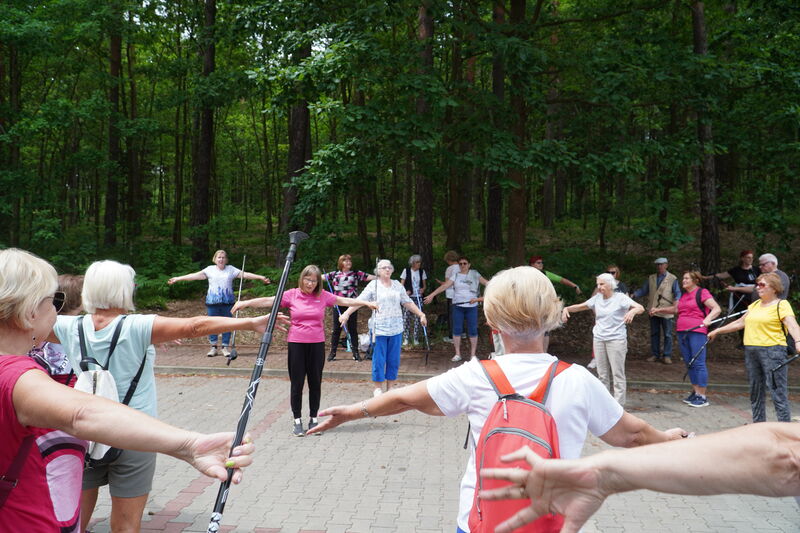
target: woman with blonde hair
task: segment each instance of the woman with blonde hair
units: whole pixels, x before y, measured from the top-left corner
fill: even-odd
[[[209,316],[232,317],[232,307],[236,300],[233,285],[234,280],[240,278],[260,281],[267,285],[271,282],[269,278],[261,275],[243,271],[228,264],[228,256],[225,250],[217,250],[212,257],[213,264],[198,272],[170,278],[167,283],[171,285],[177,282],[197,280],[208,280],[208,289],[205,302],[207,310]],[[230,357],[229,349],[231,332],[222,332],[222,348],[220,349],[218,342],[218,335],[215,333],[208,336],[211,347],[206,356],[211,357],[219,355]]]
[[[759,276],[756,280],[756,289],[759,299],[749,305],[746,313],[735,321],[714,330],[708,334],[709,340],[713,340],[717,335],[739,330],[744,328],[744,340],[745,361],[750,387],[750,399],[753,422],[766,422],[765,393],[765,385],[771,394],[778,421],[783,422],[791,422],[791,416],[788,395],[788,367],[784,366],[776,371],[772,371],[785,361],[787,353],[787,331],[792,337],[796,348],[800,347],[800,329],[789,301],[778,298],[784,289],[782,281],[776,273],[770,272]]]
[[[540,271],[531,267],[518,267],[498,273],[489,281],[484,298],[484,312],[491,327],[499,331],[508,353],[495,360],[517,394],[528,397],[559,359],[543,352],[543,337],[545,332],[555,328],[560,324],[562,305],[552,285]],[[475,449],[488,414],[498,400],[498,395],[484,370],[484,362],[474,359],[439,376],[346,406],[338,406],[323,410],[320,416],[330,416],[313,431],[328,430],[346,422],[363,418],[392,415],[412,409],[434,416],[456,416],[467,414],[470,424],[470,457],[461,483],[458,521],[458,532],[469,531],[468,518],[472,509],[477,479],[475,457]],[[597,379],[580,365],[570,365],[555,377],[545,402],[557,425],[562,458],[579,458],[588,430],[613,446],[637,446],[681,437],[685,432],[679,428],[664,432],[658,431],[642,420],[624,411]]]
[[[57,313],[64,302],[64,294],[56,291],[58,284],[55,269],[47,262],[23,250],[8,249],[0,251],[0,431],[3,436],[0,442],[0,505],[4,527],[11,531],[35,531],[39,532],[84,531],[89,518],[81,513],[81,484],[87,439],[139,452],[165,453],[186,461],[203,473],[221,480],[227,479],[226,467],[240,468],[251,463],[252,444],[246,444],[229,453],[234,433],[205,435],[176,428],[116,402],[79,392],[57,383],[46,374],[48,367],[25,355],[32,344],[48,337],[56,321]],[[120,520],[119,509],[113,502],[111,524],[114,531],[138,531],[141,511],[130,525]],[[241,480],[241,472],[235,471],[234,482]]]
[[[325,339],[323,322],[326,308],[336,305],[347,306],[351,309],[364,305],[377,309],[377,305],[350,298],[338,296],[322,289],[322,272],[316,265],[308,265],[302,270],[298,282],[298,287],[284,292],[279,307],[285,307],[290,310],[291,324],[288,337],[288,369],[291,386],[290,399],[294,422],[293,429],[293,436],[301,437],[305,435],[301,419],[303,386],[308,381],[309,397],[309,430],[318,425],[317,416],[320,404],[322,375],[325,359],[324,355]],[[264,297],[239,302],[234,305],[233,312],[250,307],[273,307],[275,297]]]

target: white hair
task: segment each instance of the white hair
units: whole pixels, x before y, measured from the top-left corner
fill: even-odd
[[[375,275],[378,275],[379,271],[384,267],[386,266],[390,267],[393,272],[394,268],[390,260],[386,259],[380,259],[376,265],[375,272],[374,270]]]
[[[30,319],[36,309],[44,299],[54,294],[58,287],[57,274],[55,268],[46,261],[33,254],[17,248],[11,248],[0,251],[0,323],[7,327],[25,330],[30,330],[33,326]]]
[[[82,293],[83,307],[87,313],[94,313],[98,309],[110,309],[119,308],[128,311],[134,311],[133,296],[135,285],[135,271],[131,266],[111,260],[93,262],[86,271]]]
[[[408,261],[409,266],[411,266],[416,262],[421,262],[422,260],[421,255],[417,254],[411,255]]]
[[[766,254],[762,254],[759,258],[759,263],[764,262],[771,262],[775,264],[776,268],[778,267],[778,261],[777,257],[773,254],[769,253],[764,253]]]
[[[613,289],[616,289],[618,285],[618,281],[614,277],[612,274],[606,273],[602,273],[596,277],[597,281],[602,281]]]

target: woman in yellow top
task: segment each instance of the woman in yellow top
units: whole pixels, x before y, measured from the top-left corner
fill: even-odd
[[[777,298],[783,289],[781,279],[773,273],[759,275],[756,281],[756,290],[759,298],[748,307],[748,311],[736,321],[708,333],[709,341],[720,334],[744,329],[744,339],[745,361],[750,387],[750,396],[753,422],[766,422],[764,391],[765,384],[770,389],[778,420],[784,422],[791,422],[787,383],[788,379],[788,370],[786,366],[775,372],[771,371],[785,361],[787,353],[786,348],[786,330],[792,335],[796,343],[800,343],[800,331],[789,301]]]

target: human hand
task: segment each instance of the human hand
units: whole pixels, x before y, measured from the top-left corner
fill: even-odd
[[[718,330],[713,330],[707,333],[708,342],[713,342],[713,341],[718,334]]]
[[[250,307],[249,301],[245,300],[245,301],[240,300],[235,303],[231,309],[231,314],[234,314],[241,310],[245,308]]]
[[[566,307],[562,309],[562,315],[561,317],[562,323],[567,323],[567,322],[570,317],[570,313]]]
[[[581,527],[599,508],[607,496],[602,487],[602,473],[597,469],[591,467],[590,458],[579,460],[543,459],[526,446],[500,459],[504,462],[511,462],[524,459],[531,467],[531,471],[521,468],[507,468],[481,469],[481,476],[485,479],[496,479],[510,481],[510,485],[480,492],[480,497],[489,500],[514,499],[529,499],[529,505],[496,527],[496,533],[509,533],[543,515],[550,513],[557,513],[563,515],[565,520],[561,533],[577,533]]]
[[[684,438],[686,438],[691,434],[679,426],[675,428],[673,428],[663,431],[668,436],[667,440],[678,440]]]
[[[271,284],[271,279],[267,277],[263,276],[262,275],[261,281],[266,285]]]
[[[346,422],[362,417],[359,407],[353,405],[349,406],[336,406],[323,410],[318,413],[318,417],[330,417],[320,421],[319,425],[314,428],[308,430],[306,434],[311,434],[332,429]]]
[[[167,282],[170,286],[178,281],[178,278],[176,277],[171,277],[173,278],[169,278]]]
[[[252,455],[255,451],[255,447],[249,434],[245,435],[242,444],[234,448],[230,456],[228,455],[233,442],[234,435],[233,432],[205,434],[196,434],[195,438],[187,443],[186,448],[175,455],[190,464],[199,471],[207,476],[223,481],[227,480],[229,468],[233,469],[231,481],[237,485],[242,479],[242,469],[252,463]]]
[[[636,315],[636,314],[635,310],[631,309],[624,314],[624,323],[627,324],[631,324]]]
[[[271,313],[258,317],[253,318],[255,325],[253,331],[263,334],[266,329]],[[279,311],[277,318],[275,328],[283,332],[287,331],[287,327],[291,325],[290,317],[280,312]]]
[[[657,308],[653,307],[648,310],[648,313],[651,317],[657,314],[658,310]]]
[[[426,315],[422,314],[424,315],[420,316],[420,322],[423,327],[427,327],[427,319]]]
[[[344,313],[339,316],[339,321],[340,325],[345,326],[348,320],[350,315],[348,313]]]
[[[379,305],[378,302],[367,302],[369,303],[365,304],[366,306],[367,307],[376,311],[380,310],[379,309]]]
[[[433,300],[434,295],[432,294],[430,294],[424,298],[423,301],[426,305],[431,303]]]
[[[582,292],[579,286],[576,285],[575,287],[576,295],[581,295],[582,293]]]

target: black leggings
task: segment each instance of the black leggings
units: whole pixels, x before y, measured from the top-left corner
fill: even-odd
[[[308,379],[309,399],[309,417],[316,417],[320,406],[321,388],[321,383],[324,364],[324,342],[312,343],[304,343],[288,342],[288,369],[291,385],[290,401],[294,419],[301,418],[302,397],[304,382]]]
[[[335,356],[341,336],[342,328],[339,321],[340,314],[336,312],[336,309],[332,309],[333,324],[332,327],[330,354]],[[348,319],[347,324],[347,331],[350,337],[351,348],[354,354],[358,354],[358,344],[357,317],[358,311],[355,309]],[[343,314],[349,308],[345,306],[338,306],[339,312]]]

